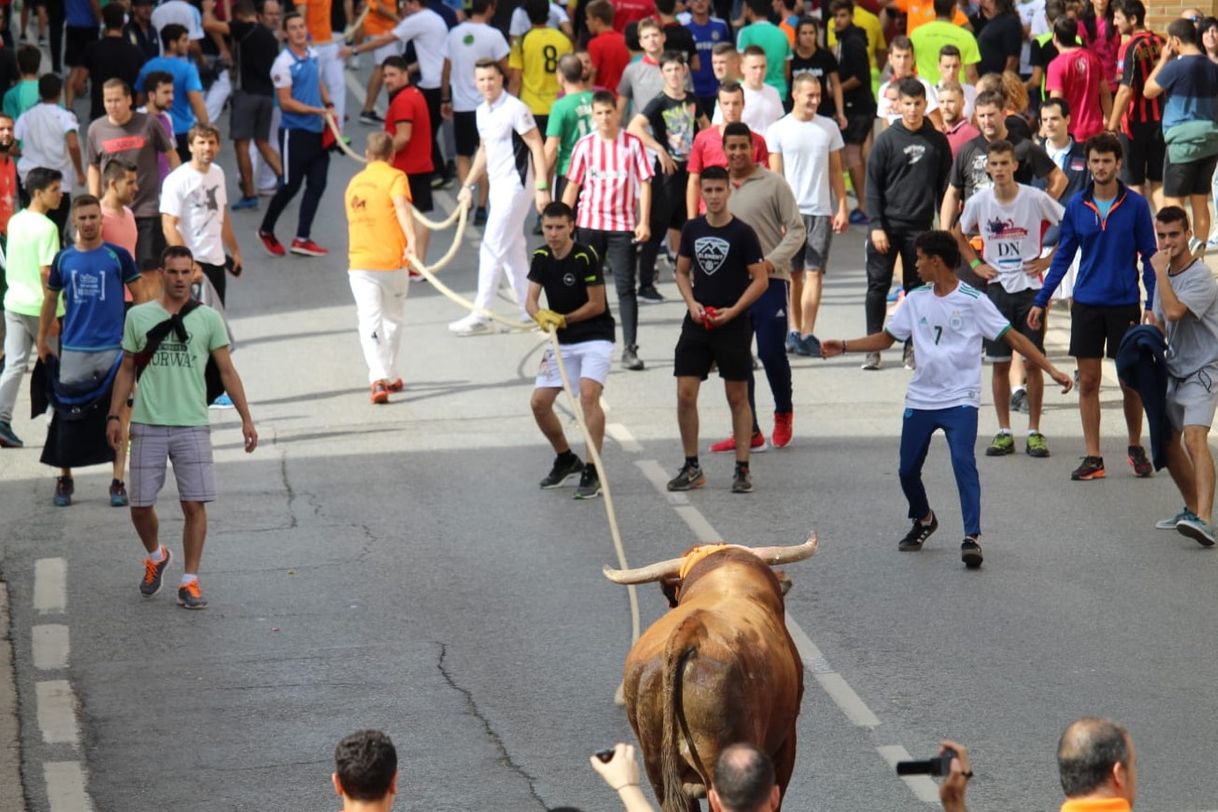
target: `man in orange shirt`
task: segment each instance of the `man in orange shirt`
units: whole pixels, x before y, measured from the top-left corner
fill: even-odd
[[[887,0],[880,3],[892,13],[902,13],[906,15],[906,24],[905,35],[909,36],[921,25],[934,21],[936,17],[933,0]],[[969,21],[967,17],[958,6],[954,10],[951,22],[962,27],[969,27]]]
[[[388,403],[390,392],[401,391],[404,385],[397,366],[408,285],[407,264],[416,251],[409,183],[405,174],[389,164],[394,154],[394,141],[385,131],[368,134],[365,155],[368,165],[351,179],[344,196],[349,234],[349,282],[356,305],[360,343],[368,366],[371,385],[370,399],[373,404]]]

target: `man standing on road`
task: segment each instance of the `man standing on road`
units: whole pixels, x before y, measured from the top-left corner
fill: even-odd
[[[60,229],[61,241],[65,238],[72,189],[84,176],[78,132],[79,126],[75,115],[59,105],[63,81],[55,74],[44,74],[39,80],[40,103],[24,113],[15,123],[14,136],[21,143],[22,153],[17,165],[18,173],[28,186],[28,174],[38,167],[54,169],[62,175],[62,197],[58,208],[47,213]]]
[[[584,418],[598,454],[603,447],[605,417],[599,400],[611,366],[616,326],[609,310],[600,259],[594,250],[573,240],[574,212],[563,202],[552,202],[542,212],[542,226],[546,244],[533,252],[529,275],[528,312],[544,331],[556,330],[562,359],[573,386],[577,386]],[[534,418],[557,455],[551,470],[539,485],[544,489],[557,488],[571,475],[581,475],[574,499],[594,499],[600,492],[600,480],[589,453],[589,463],[583,463],[571,450],[552,405],[563,389],[563,379],[550,345],[543,355],[531,401]],[[541,291],[545,290],[547,309],[540,308],[539,301]]]
[[[128,501],[124,480],[125,458],[106,443],[107,413],[115,373],[120,363],[124,313],[122,289],[133,288],[141,276],[132,256],[123,248],[103,241],[101,203],[92,195],[80,195],[72,204],[72,218],[76,233],[75,244],[60,251],[52,263],[41,308],[37,342],[38,357],[46,364],[52,354],[58,358],[48,371],[47,388],[53,393],[51,421],[40,462],[60,469],[53,500],[54,506],[70,506],[74,491],[72,468],[111,463],[113,474],[108,496],[112,507],[125,507]],[[62,332],[53,344],[61,293],[63,303]],[[61,412],[59,403],[66,409],[79,407],[79,415]]]
[[[164,55],[147,61],[141,69],[135,84],[135,90],[151,94],[157,90],[144,84],[150,73],[161,71],[169,74],[173,80],[173,92],[170,113],[179,156],[184,162],[190,158],[187,134],[196,123],[208,123],[209,119],[203,95],[203,87],[198,69],[189,57],[190,41],[186,27],[171,22],[160,29]]]
[[[242,268],[241,250],[234,234],[227,202],[224,172],[214,161],[219,150],[219,131],[210,125],[198,125],[190,131],[191,161],[175,169],[164,181],[160,203],[163,230],[167,245],[185,245],[215,289],[222,306],[226,301],[226,271],[238,276]],[[231,267],[226,259],[225,245],[232,259]]]
[[[392,138],[394,151],[392,161],[393,166],[406,174],[413,208],[425,215],[433,211],[432,184],[434,166],[428,103],[419,89],[410,84],[409,67],[404,57],[392,56],[385,59],[382,67],[383,79],[390,101],[384,121],[384,130]],[[414,222],[415,254],[421,262],[425,262],[429,243],[430,230],[420,223]],[[418,273],[411,268],[409,274],[413,277]]]
[[[103,9],[104,35],[101,39],[89,43],[85,49],[80,63],[74,67],[67,81],[67,106],[71,110],[75,97],[83,93],[86,76],[89,82],[90,108],[90,121],[106,115],[103,97],[104,86],[110,80],[116,78],[121,80],[129,87],[135,82],[142,66],[146,60],[139,48],[126,40],[122,31],[125,18],[125,10],[123,4],[116,4],[115,10],[108,11],[109,6]]]
[[[878,136],[867,164],[866,209],[871,216],[870,234],[865,248],[867,283],[865,306],[868,335],[879,333],[883,326],[889,289],[892,283],[897,257],[902,261],[905,294],[919,285],[918,274],[911,272],[917,260],[913,245],[919,234],[930,229],[938,203],[945,191],[952,162],[950,146],[946,138],[925,118],[926,100],[925,90],[919,79],[902,80],[898,89],[901,118]],[[862,367],[866,370],[880,370],[881,360],[879,349],[868,353]],[[907,368],[914,366],[912,344],[906,344],[904,361]]]
[[[493,330],[482,313],[490,310],[502,269],[506,272],[516,294],[521,320],[529,320],[526,310],[528,262],[524,224],[529,212],[531,199],[538,213],[551,201],[548,182],[536,173],[546,171],[542,138],[532,115],[522,102],[506,92],[504,85],[506,77],[503,65],[494,59],[484,59],[475,64],[475,81],[483,100],[476,110],[476,125],[480,142],[464,187],[458,195],[458,205],[471,205],[478,183],[484,176],[491,191],[489,201],[491,206],[480,247],[478,284],[474,312],[448,325],[449,331],[462,336],[482,334]]]
[[[368,165],[351,179],[344,194],[349,237],[349,283],[356,305],[360,341],[368,368],[372,404],[387,404],[391,392],[400,392],[404,386],[398,367],[405,303],[408,291],[407,265],[415,253],[415,227],[411,210],[411,189],[405,173],[389,164],[394,154],[394,140],[385,132],[375,132],[368,135],[365,155]]]
[[[1167,411],[1174,433],[1166,447],[1168,470],[1186,505],[1181,513],[1171,519],[1157,523],[1156,528],[1176,530],[1208,547],[1215,544],[1213,517],[1215,474],[1213,457],[1207,441],[1218,398],[1218,304],[1218,284],[1206,263],[1194,257],[1189,247],[1191,233],[1186,212],[1177,206],[1161,208],[1154,220],[1159,249],[1151,260],[1156,277],[1154,312],[1167,337]]]
[[[545,154],[548,168],[547,177],[555,177],[554,199],[562,199],[571,156],[578,140],[592,131],[592,106],[593,92],[583,78],[583,65],[578,56],[571,54],[566,54],[558,60],[558,78],[563,92],[552,108],[546,127]]]
[[[714,72],[712,61],[712,51],[718,44],[731,44],[730,30],[726,22],[711,15],[710,0],[691,0],[686,4],[692,18],[685,24],[694,40],[698,55],[698,67],[692,70],[692,80],[694,91],[700,105],[702,114],[709,118],[714,111],[719,81]]]
[[[222,381],[241,418],[245,453],[253,453],[259,441],[241,380],[230,358],[228,332],[218,312],[190,300],[194,260],[185,246],[169,246],[164,254],[160,298],[133,307],[126,317],[122,342],[123,358],[115,381],[107,425],[107,439],[118,454],[123,452],[118,414],[131,396],[137,376],[140,384],[135,396],[130,435],[130,504],[133,524],[147,554],[140,592],[147,597],[158,593],[172,554],[159,540],[159,522],[154,506],[165,479],[166,459],[172,463],[184,519],[183,538],[184,572],[177,591],[177,604],[188,609],[204,609],[207,605],[197,580],[207,528],[206,504],[216,496],[204,368],[214,360]],[[147,353],[150,330],[170,327],[154,353]]]
[[[161,241],[152,239],[152,229],[160,230],[159,202],[161,189],[159,157],[163,156],[170,167],[177,169],[180,162],[174,143],[157,121],[146,114],[132,111],[131,88],[119,78],[106,81],[102,93],[107,115],[92,122],[86,140],[87,182],[90,195],[99,196],[105,193],[102,181],[106,166],[110,161],[121,158],[137,167],[137,195],[132,207],[138,230],[137,261],[155,258],[154,250]]]
[[[824,90],[824,83],[811,73],[795,75],[792,85],[793,111],[769,128],[765,134],[771,170],[785,178],[795,196],[806,234],[805,242],[796,252],[791,262],[790,321],[792,328],[787,337],[786,348],[801,355],[819,356],[819,343],[813,335],[833,233],[843,234],[848,226],[848,207],[842,171],[842,152],[844,144],[840,129],[833,120],[817,113]]]
[[[664,50],[665,35],[659,22],[654,18],[647,18],[638,24],[639,45],[642,51],[642,57],[626,67],[616,88],[618,96],[617,102],[620,120],[627,121],[635,114],[641,113],[652,99],[662,91],[664,83],[659,60]]]
[[[1113,23],[1126,40],[1120,45],[1121,77],[1107,125],[1109,131],[1118,133],[1127,157],[1123,165],[1123,181],[1133,190],[1153,202],[1162,183],[1165,154],[1162,125],[1161,101],[1144,96],[1145,84],[1160,58],[1164,39],[1144,27],[1146,10],[1141,0],[1117,0],[1114,4]]]
[[[1157,250],[1149,205],[1143,196],[1129,190],[1118,179],[1123,153],[1118,139],[1108,132],[1090,138],[1085,145],[1092,182],[1084,191],[1067,202],[1061,225],[1061,234],[1049,272],[1026,319],[1029,327],[1038,330],[1050,297],[1067,272],[1078,249],[1082,249],[1073,295],[1069,354],[1077,360],[1079,378],[1078,393],[1086,456],[1070,476],[1074,480],[1103,479],[1106,474],[1100,448],[1100,385],[1106,344],[1108,358],[1115,358],[1122,339],[1130,326],[1154,320],[1151,311],[1156,278],[1150,261]],[[1128,461],[1137,477],[1150,477],[1154,469],[1141,444],[1142,402],[1136,391],[1121,384],[1125,420],[1128,431]],[[1137,256],[1143,259],[1143,283],[1145,287],[1145,314],[1139,306]]]
[[[997,139],[987,145],[987,169],[993,185],[974,194],[965,205],[963,214],[953,231],[963,258],[976,275],[987,281],[985,292],[998,311],[1043,354],[1044,350],[1044,324],[1034,330],[1027,325],[1027,316],[1050,260],[1041,258],[1042,236],[1048,227],[1058,225],[1065,209],[1045,192],[1016,182],[1014,176],[1018,163],[1012,143]],[[999,431],[986,451],[987,457],[1014,454],[1015,444],[1011,429],[1011,348],[1004,342],[986,341],[986,355],[992,362],[992,388]],[[1041,458],[1050,456],[1040,425],[1044,386],[1039,368],[1027,367],[1026,395],[1029,414],[1025,452],[1030,456]],[[984,242],[983,254],[979,257],[966,236],[978,233]]]
[[[622,366],[629,370],[643,370],[644,364],[637,352],[638,302],[636,292],[635,243],[646,243],[650,237],[651,181],[653,172],[642,140],[620,128],[618,109],[610,91],[597,91],[592,100],[593,117],[596,130],[578,141],[573,152],[562,201],[577,211],[578,239],[605,259],[614,278],[623,328]]]
[[[309,33],[302,16],[294,12],[284,16],[287,45],[274,62],[271,73],[281,111],[281,121],[279,151],[284,158],[283,184],[269,203],[257,235],[270,256],[281,257],[286,252],[274,234],[275,225],[283,212],[304,184],[305,190],[299,209],[297,233],[290,246],[291,253],[322,258],[329,252],[310,238],[311,227],[327,183],[329,152],[322,146],[326,117],[336,113],[326,86],[322,81],[316,53],[307,43]]]
[[[1054,367],[1042,353],[1000,314],[988,297],[955,277],[960,255],[955,238],[947,231],[929,230],[915,237],[916,273],[924,285],[909,291],[883,330],[858,339],[824,341],[821,353],[826,359],[849,351],[878,352],[898,341],[912,340],[920,361],[907,389],[901,435],[899,475],[913,525],[897,546],[900,551],[916,552],[939,527],[937,517],[930,507],[921,474],[933,434],[941,429],[946,437],[961,504],[965,535],[961,545],[961,559],[970,570],[981,567],[983,560],[981,545],[981,492],[974,451],[980,396],[982,340],[1002,341],[1045,371],[1068,393],[1072,379]]]
[[[296,12],[300,13],[305,24],[309,50],[315,60],[320,85],[325,89],[325,103],[333,105],[336,124],[340,131],[344,125],[346,93],[344,63],[340,53],[340,39],[345,21],[335,22],[334,7],[342,7],[342,0],[295,0]],[[335,27],[340,28],[336,37]]]
[[[59,207],[63,194],[61,190],[62,174],[56,170],[37,166],[25,177],[25,189],[31,200],[26,208],[12,216],[8,224],[5,276],[8,288],[4,300],[5,336],[5,365],[0,375],[0,448],[22,448],[23,443],[10,426],[22,379],[36,346],[45,281],[49,276],[52,263],[61,246],[59,228],[47,215]]]
[[[686,188],[686,208],[687,220],[699,215],[702,201],[699,178],[701,173],[710,166],[728,167],[728,163],[724,148],[723,133],[729,124],[742,121],[745,97],[742,85],[734,81],[724,81],[719,88],[717,109],[722,112],[722,124],[704,128],[695,136],[687,167],[689,175]],[[763,133],[752,132],[753,162],[764,165],[768,164],[768,153]]]
[[[548,117],[560,90],[557,75],[559,58],[573,51],[572,43],[564,33],[548,26],[549,0],[526,0],[525,8],[528,13],[531,26],[513,45],[509,59],[509,91],[527,105],[533,114],[541,132],[545,132]]]
[[[677,379],[677,412],[685,461],[676,476],[666,484],[669,491],[686,491],[703,487],[707,481],[698,460],[698,393],[713,366],[718,368],[732,416],[736,464],[731,489],[733,493],[750,493],[754,489],[749,468],[752,416],[748,398],[748,381],[752,373],[750,308],[766,291],[769,284],[768,266],[755,232],[727,209],[731,188],[727,169],[709,166],[699,179],[707,214],[691,219],[684,225],[676,268],[677,286],[688,308],[675,351],[674,375]]]

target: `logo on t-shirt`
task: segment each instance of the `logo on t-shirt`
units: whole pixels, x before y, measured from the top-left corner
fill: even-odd
[[[576,279],[573,273],[568,272],[563,275],[562,280],[565,285],[569,287],[574,286],[576,282]]]
[[[465,46],[472,46],[475,42],[475,38],[473,34],[468,33],[463,37],[462,41]]]
[[[919,162],[924,156],[926,152],[926,146],[921,144],[911,144],[903,149],[903,153],[909,158],[909,163],[911,166]]]
[[[725,263],[730,249],[730,244],[727,240],[717,237],[711,236],[694,239],[694,253],[699,266],[706,275],[712,275]]]

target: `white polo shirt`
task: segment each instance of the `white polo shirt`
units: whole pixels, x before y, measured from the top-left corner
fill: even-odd
[[[504,90],[493,103],[482,102],[476,109],[476,124],[481,142],[485,149],[487,174],[494,194],[498,182],[514,184],[513,189],[529,188],[533,175],[529,150],[522,137],[526,133],[537,128],[533,115],[525,104]]]
[[[407,16],[396,25],[392,32],[403,45],[413,41],[421,75],[416,85],[420,88],[440,89],[448,30],[443,18],[433,10],[425,8]]]
[[[498,61],[508,56],[510,51],[507,41],[499,30],[487,24],[465,21],[449,31],[444,46],[443,57],[451,63],[450,76],[453,111],[458,112],[473,112],[481,105],[482,99],[476,88],[474,75],[476,62],[486,57]]]

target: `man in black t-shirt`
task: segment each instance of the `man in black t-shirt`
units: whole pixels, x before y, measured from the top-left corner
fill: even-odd
[[[823,98],[816,112],[835,121],[843,131],[849,126],[844,111],[844,101],[840,78],[838,61],[829,50],[819,47],[819,23],[814,17],[804,17],[797,23],[795,44],[790,64],[790,87],[788,103],[793,105],[793,95],[796,76],[807,73],[820,80]]]
[[[86,77],[90,86],[90,122],[106,115],[103,99],[103,86],[108,79],[120,78],[129,86],[133,86],[146,59],[142,51],[125,38],[123,32],[125,13],[122,4],[114,4],[113,10],[108,6],[102,10],[104,37],[88,43],[78,64],[73,67],[65,89],[67,108],[72,109],[74,97],[84,93]]]
[[[865,146],[873,131],[877,107],[872,86],[867,34],[853,23],[853,5],[851,0],[832,0],[830,5],[837,42],[835,57],[838,63],[844,110],[847,124],[842,133],[844,144],[843,163],[850,177],[859,206],[850,214],[850,224],[863,225],[870,221],[865,207],[866,189]]]
[[[706,379],[713,364],[718,367],[732,416],[737,464],[732,484],[732,493],[750,493],[753,488],[749,468],[752,415],[748,402],[748,383],[752,369],[752,326],[748,309],[765,292],[769,284],[768,269],[755,231],[727,210],[730,185],[726,168],[706,167],[699,177],[699,186],[707,214],[688,221],[682,230],[677,266],[677,285],[688,308],[675,351],[674,374],[677,379],[678,420],[685,460],[677,476],[666,484],[669,491],[684,491],[702,487],[706,481],[698,460],[698,421],[697,402],[701,381]]]
[[[544,331],[556,330],[561,350],[561,361],[573,386],[577,385],[584,418],[598,455],[603,445],[605,417],[600,405],[601,392],[611,366],[616,327],[607,305],[601,260],[592,248],[573,241],[574,212],[563,202],[552,202],[543,209],[541,221],[546,245],[533,251],[529,273],[526,309]],[[573,498],[590,499],[600,494],[600,482],[591,458],[586,466],[571,450],[552,405],[563,387],[562,373],[551,346],[544,352],[530,403],[536,422],[557,454],[550,473],[539,483],[544,490],[559,487],[570,475],[582,474]],[[539,308],[539,297],[544,289],[548,309]]]

